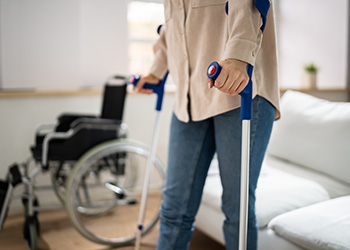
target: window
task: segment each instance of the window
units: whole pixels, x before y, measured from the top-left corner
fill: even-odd
[[[128,20],[129,42],[129,65],[128,69],[130,73],[147,74],[153,61],[153,45],[158,37],[157,30],[158,26],[164,23],[164,14],[162,0],[147,0],[143,1],[129,1],[128,6]]]

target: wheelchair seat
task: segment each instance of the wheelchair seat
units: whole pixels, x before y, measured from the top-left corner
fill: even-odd
[[[126,94],[127,80],[124,76],[112,76],[107,82],[104,87],[102,108],[100,116],[88,114],[73,114],[67,113],[60,115],[54,128],[54,131],[42,134],[40,127],[36,134],[35,145],[31,146],[32,155],[36,162],[41,162],[45,169],[50,161],[57,161],[61,162],[78,160],[85,152],[96,145],[108,140],[111,140],[120,137],[120,127],[122,123],[122,119]],[[111,84],[111,81],[118,81],[119,85]]]

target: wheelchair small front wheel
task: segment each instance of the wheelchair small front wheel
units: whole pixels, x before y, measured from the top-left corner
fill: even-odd
[[[35,216],[27,216],[23,227],[23,232],[25,240],[27,241],[27,245],[29,250],[36,250],[37,248],[37,244],[38,240],[37,239],[39,235],[39,224],[37,216],[33,215]]]
[[[72,223],[79,232],[85,237],[94,242],[101,244],[115,246],[124,246],[132,243],[136,240],[137,227],[142,191],[147,162],[150,152],[147,146],[131,140],[114,140],[98,145],[86,153],[76,164],[68,179],[65,204],[68,215]],[[154,164],[151,178],[143,234],[146,234],[157,222],[159,218],[159,211],[162,198],[162,192],[165,177],[164,166],[157,156]]]

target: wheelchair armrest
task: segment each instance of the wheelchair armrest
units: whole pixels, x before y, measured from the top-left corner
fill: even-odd
[[[112,119],[96,118],[80,118],[71,123],[71,128],[75,128],[81,125],[92,125],[97,126],[116,125],[118,126],[122,124],[123,123],[119,120]]]
[[[72,113],[63,113],[59,115],[58,120],[73,118],[75,119],[78,118],[85,118],[83,117],[89,118],[93,118],[98,116],[91,114]]]
[[[71,123],[78,119],[83,118],[97,118],[97,116],[96,115],[88,114],[69,113],[68,113],[62,113],[58,118],[58,123],[56,127],[56,131],[59,132],[64,132],[68,131],[71,127]]]
[[[44,124],[38,124],[36,127],[35,132],[35,136],[39,136],[38,135],[43,133],[45,130],[45,132],[49,132],[53,131],[57,124],[50,124],[46,123]]]
[[[35,145],[40,144],[42,140],[43,137],[47,134],[54,131],[57,124],[38,124],[36,127],[35,131],[34,140]]]
[[[66,132],[51,132],[45,135],[43,142],[42,159],[42,165],[45,169],[47,166],[48,162],[48,158],[49,142],[54,139],[67,139],[73,136],[73,135],[76,131],[72,129],[71,129]]]
[[[113,130],[117,131],[121,126],[121,121],[117,120],[110,119],[92,118],[80,118],[76,120],[70,125],[72,126],[68,131],[64,132],[51,132],[47,134],[44,138],[43,142],[42,155],[42,166],[46,169],[48,162],[48,158],[49,144],[51,140],[58,139],[69,139],[81,130],[83,129],[100,130]]]

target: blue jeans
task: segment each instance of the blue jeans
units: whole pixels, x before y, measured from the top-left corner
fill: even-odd
[[[226,216],[223,227],[226,245],[226,249],[238,249],[239,219],[240,189],[241,147],[241,130],[240,109],[235,109],[202,121],[185,123],[180,121],[173,115],[171,124],[169,150],[167,174],[163,200],[161,208],[161,216],[160,233],[158,241],[157,250],[183,250],[188,249],[193,230],[193,226],[200,203],[209,166],[215,153],[217,153],[221,180],[223,186],[222,203],[222,210]],[[249,200],[248,223],[248,250],[257,249],[257,224],[255,214],[255,191],[262,163],[270,136],[276,110],[267,100],[257,95],[253,101],[253,115],[251,123]]]

